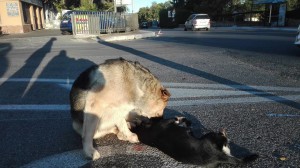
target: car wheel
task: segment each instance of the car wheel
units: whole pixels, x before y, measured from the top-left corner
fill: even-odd
[[[194,28],[194,27],[193,25],[192,27],[192,31],[196,31],[198,29]]]
[[[184,31],[187,31],[187,29],[188,28],[184,27]]]
[[[206,28],[206,31],[209,31],[209,28]]]

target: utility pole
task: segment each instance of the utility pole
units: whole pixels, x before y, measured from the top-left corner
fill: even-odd
[[[114,0],[114,11],[116,14],[117,11],[116,0]]]

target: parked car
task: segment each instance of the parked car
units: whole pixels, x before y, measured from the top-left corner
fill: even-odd
[[[140,28],[146,28],[147,30],[148,26],[148,22],[143,22],[140,24]]]
[[[300,24],[299,24],[297,32],[297,35],[295,41],[295,45],[299,47],[300,47]]]
[[[60,30],[63,32],[72,32],[72,26],[71,17],[72,11],[69,11],[65,13],[62,17],[62,19],[60,25]]]
[[[211,25],[210,24],[210,19],[208,15],[206,14],[193,14],[189,16],[185,23],[185,25],[184,30],[186,31],[190,29],[194,31],[196,30],[203,29],[207,30],[207,31],[209,30]]]

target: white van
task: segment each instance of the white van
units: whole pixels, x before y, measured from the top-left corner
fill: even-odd
[[[210,19],[208,15],[206,14],[193,14],[189,16],[185,23],[185,25],[184,30],[186,31],[190,29],[194,31],[196,30],[203,29],[207,30],[207,32],[210,28]]]

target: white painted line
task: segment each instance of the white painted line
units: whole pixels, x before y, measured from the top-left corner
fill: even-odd
[[[272,117],[300,117],[300,115],[288,114],[280,114],[271,113],[267,114],[267,116]]]
[[[175,88],[170,88],[169,90],[172,95],[171,98],[178,98],[199,97],[203,97],[222,96],[233,96],[252,95],[258,95],[269,94],[273,94],[269,92],[259,92],[245,91],[227,90],[219,90],[201,89],[193,89]]]
[[[54,79],[38,78],[0,78],[0,82],[38,82],[53,83],[73,83],[74,81],[75,80],[67,79],[69,78],[65,79]]]
[[[194,100],[171,100],[168,104],[169,107],[176,106],[188,106],[208,104],[208,105],[217,104],[225,104],[248,103],[275,102],[297,101],[300,100],[300,96],[299,94],[300,88],[294,87],[283,87],[261,86],[230,85],[214,84],[183,83],[164,83],[165,86],[170,87],[169,89],[172,95],[171,98],[175,99],[194,98]],[[19,110],[52,111],[69,111],[70,109],[69,105],[62,104],[38,105],[33,104],[13,105],[15,104],[9,105],[0,105],[0,110]],[[55,79],[33,78],[0,78],[0,82],[38,82],[53,83],[68,90],[70,90],[74,81],[70,79]],[[275,93],[269,91],[284,91],[293,92],[289,95],[282,95]],[[248,91],[236,90],[235,88],[244,89],[254,88],[253,91],[249,90]],[[240,97],[233,97],[235,96],[242,96]],[[259,90],[261,91],[256,91],[255,89]]]
[[[267,86],[263,86],[243,85],[234,85],[214,84],[210,84],[190,83],[173,83],[163,82],[162,84],[166,87],[174,88],[178,87],[182,88],[183,87],[193,88],[222,89],[230,89],[239,90],[243,89],[248,90],[252,90],[271,91],[285,91],[300,92],[300,87],[281,87]],[[74,79],[57,79],[39,78],[0,78],[0,82],[40,82],[57,83],[64,84],[62,83],[72,84],[74,81]]]
[[[17,104],[19,105],[11,104],[13,105],[0,105],[0,110],[25,110],[42,111],[69,111],[70,109],[70,105],[39,105],[35,104],[21,105]]]
[[[226,104],[234,104],[241,103],[239,104],[246,103],[253,103],[272,102],[278,102],[291,101],[295,101],[300,100],[300,95],[291,95],[289,96],[276,96],[256,97],[250,97],[234,98],[230,98],[214,99],[194,100],[188,100],[174,101],[170,101],[168,104],[168,106],[190,106],[203,105]]]
[[[255,97],[230,98],[207,99],[197,100],[173,100],[169,101],[168,106],[168,107],[181,106],[187,106],[206,105],[223,104],[252,103],[273,102],[295,101],[296,101],[300,100],[300,95],[291,95],[287,96],[281,96],[277,97],[277,96]],[[48,105],[38,105],[33,104],[29,105],[0,105],[0,110],[20,110],[27,111],[25,110],[34,111],[69,111],[70,109],[70,105],[66,104],[62,105],[54,105],[56,104]]]
[[[6,50],[10,48],[10,47],[7,46],[5,47],[0,48],[0,52]]]
[[[252,90],[271,91],[287,91],[300,92],[300,87],[281,87],[267,86],[263,86],[245,85],[233,85],[215,84],[209,84],[191,83],[163,83],[165,82],[161,83],[166,87],[172,87],[170,88],[178,87],[183,88],[181,87],[198,88],[202,88],[221,89],[235,89],[242,90],[240,89],[248,90]]]

